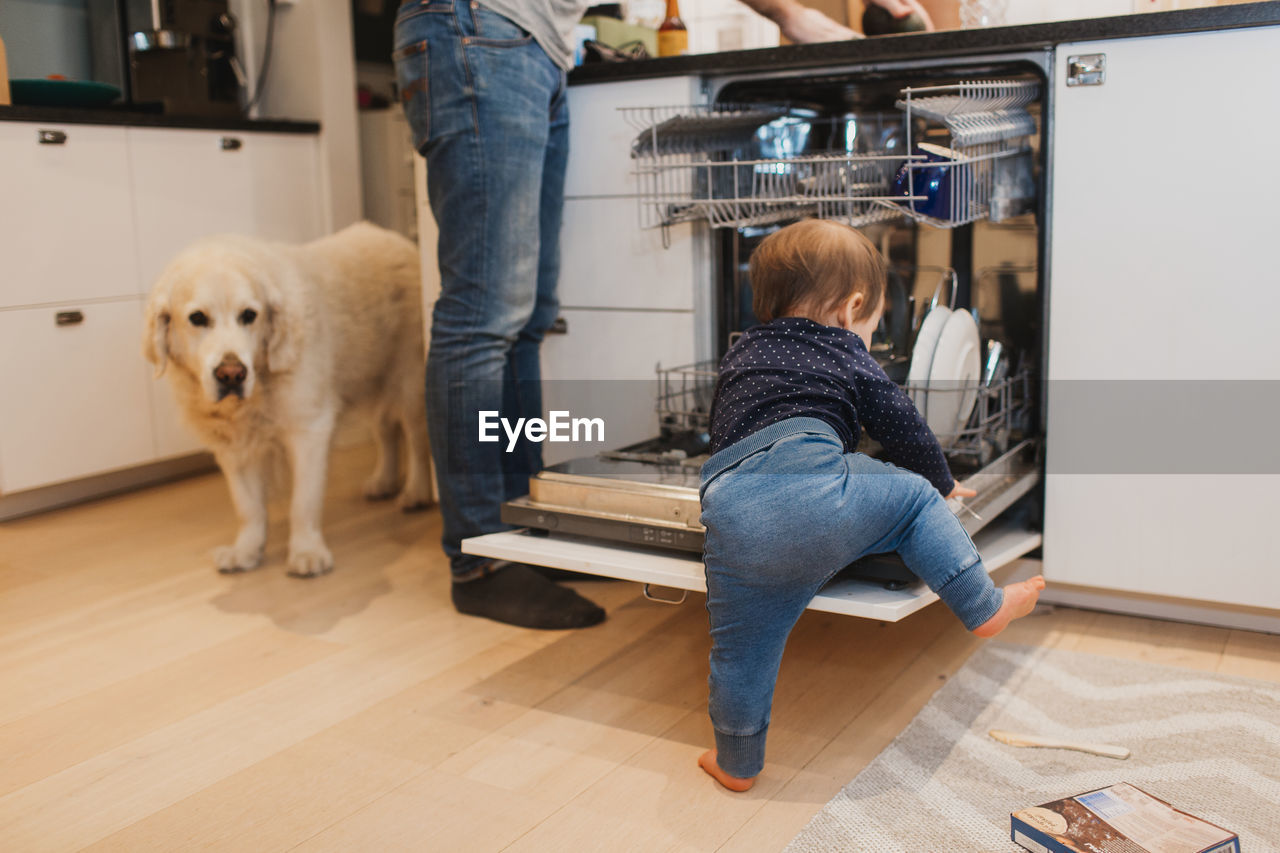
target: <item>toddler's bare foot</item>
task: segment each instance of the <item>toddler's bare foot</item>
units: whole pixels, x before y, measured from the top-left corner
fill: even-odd
[[[982,638],[990,638],[996,636],[1013,620],[1027,615],[1032,611],[1045,584],[1044,578],[1038,575],[1027,580],[1004,587],[1004,600],[998,611],[987,621],[971,632]]]
[[[719,767],[717,760],[717,750],[711,749],[702,754],[698,760],[699,766],[723,786],[732,791],[741,793],[746,791],[752,787],[756,777],[746,778],[735,777],[728,774]]]

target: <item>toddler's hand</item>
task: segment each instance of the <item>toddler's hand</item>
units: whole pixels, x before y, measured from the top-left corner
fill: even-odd
[[[968,498],[977,496],[976,490],[961,486],[957,481],[952,491],[947,495],[947,499],[958,498]]]

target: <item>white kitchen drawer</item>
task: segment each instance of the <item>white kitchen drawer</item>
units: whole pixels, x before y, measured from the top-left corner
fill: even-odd
[[[683,590],[705,592],[704,566],[698,558],[673,552],[560,534],[540,535],[518,530],[469,538],[462,542],[463,553],[522,562]],[[839,578],[825,586],[809,605],[809,609],[891,622],[895,622],[939,599],[922,582],[901,590],[887,590],[880,584]],[[973,537],[988,571],[995,571],[1040,546],[1041,534],[1027,530],[1015,521],[995,521]]]
[[[673,77],[608,83],[604,85],[580,85],[569,88],[570,136],[569,162],[565,192],[568,197],[635,195],[638,191],[634,163],[630,157],[631,143],[640,130],[627,122],[620,108],[683,105],[700,102],[700,79],[696,77]]]
[[[572,309],[566,308],[560,312],[566,326],[564,334],[547,334],[541,350],[543,380],[655,380],[655,365],[674,366],[692,361],[694,352],[695,317],[691,311],[668,311]],[[654,396],[647,401],[652,405]]]
[[[126,137],[124,128],[0,121],[0,261],[0,308],[137,294],[137,258],[134,244]]]
[[[317,138],[311,135],[176,129],[129,128],[129,151],[134,177],[138,254],[144,292],[148,292],[160,272],[177,253],[199,238],[222,233],[246,234],[296,244],[318,238],[323,232],[320,198]]]
[[[319,186],[318,137],[308,134],[244,133],[237,136],[248,151],[252,205],[252,228],[255,235],[266,239],[294,243],[306,242],[320,237],[324,232]]]
[[[650,438],[659,432],[655,407],[657,392],[655,369],[659,361],[666,367],[694,361],[694,314],[690,312],[623,310],[564,310],[560,313],[567,332],[547,335],[541,349],[544,409],[567,411],[574,417],[602,418],[605,423],[605,443],[587,446],[567,444],[544,444],[544,464],[554,464],[583,454],[618,448]]]
[[[1045,566],[1047,579],[1087,587],[1280,611],[1280,583],[1273,530],[1280,474],[1183,474],[1051,474],[1046,477]]]
[[[158,128],[129,128],[129,153],[134,179],[134,204],[137,227],[136,233],[142,292],[147,294],[162,270],[180,250],[199,238],[222,233],[254,234],[255,228],[249,143],[253,134],[214,131]]]
[[[695,286],[710,287],[710,271],[695,269],[695,241],[692,224],[682,224],[669,229],[669,246],[664,248],[661,230],[639,228],[639,213],[636,200],[623,198],[571,199],[565,202],[562,243],[567,248],[562,254],[559,296],[562,305],[569,307],[693,310]]]
[[[151,380],[150,394],[155,438],[155,454],[158,460],[188,455],[208,450],[206,446],[202,443],[182,419],[168,377],[164,376]]]
[[[148,388],[148,366],[140,355],[142,305],[137,297],[128,300],[66,307],[0,311],[0,362],[8,366],[0,374],[0,398],[5,402],[0,414],[0,486],[6,494],[151,461],[154,455]],[[78,310],[84,319],[76,325],[57,325],[58,313]]]

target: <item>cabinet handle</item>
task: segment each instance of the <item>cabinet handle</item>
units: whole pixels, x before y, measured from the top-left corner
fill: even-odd
[[[58,312],[55,319],[56,325],[60,327],[78,325],[82,323],[84,319],[84,315],[80,310],[72,311]]]
[[[220,139],[220,149],[226,151],[237,151],[241,149],[243,145],[242,140],[235,137],[225,136]]]
[[[48,130],[42,129],[38,131],[38,140],[41,145],[61,145],[66,143],[67,139],[67,134],[59,130]]]
[[[561,317],[557,317],[551,326],[547,331],[548,334],[568,334],[568,326],[567,321],[562,315]]]

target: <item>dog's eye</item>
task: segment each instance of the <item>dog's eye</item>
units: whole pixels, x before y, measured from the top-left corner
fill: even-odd
[[[207,315],[199,310],[190,314],[188,319],[192,325],[202,327],[207,326],[209,322]]]
[[[253,323],[257,316],[257,312],[252,309],[245,309],[239,316],[240,323],[244,325],[249,325]]]

